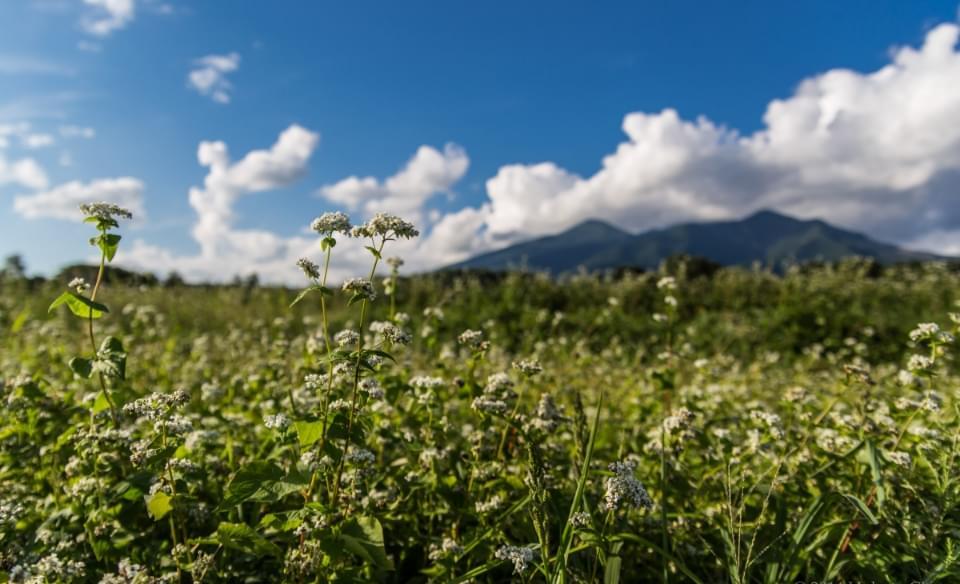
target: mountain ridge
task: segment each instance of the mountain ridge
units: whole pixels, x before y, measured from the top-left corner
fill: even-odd
[[[574,271],[583,267],[592,271],[621,268],[653,269],[670,256],[680,254],[703,257],[725,266],[759,263],[777,268],[789,262],[834,261],[853,256],[872,258],[884,264],[905,262],[950,259],[936,254],[907,250],[891,244],[875,240],[865,234],[836,227],[820,219],[799,219],[765,208],[740,219],[709,222],[690,222],[633,234],[600,219],[588,219],[562,232],[525,241],[450,265],[446,269],[484,269],[499,271],[520,268],[559,274]]]

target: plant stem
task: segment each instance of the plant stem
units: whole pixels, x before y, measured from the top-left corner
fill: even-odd
[[[325,291],[332,251],[332,246],[326,245],[323,273],[320,283],[321,289],[321,310],[322,332],[327,353],[327,383],[324,391],[321,412],[322,428],[321,432],[320,447],[322,453],[325,449],[326,444],[327,424],[329,399],[333,385],[333,351],[330,339],[327,309],[325,299]],[[305,494],[305,499],[308,503],[317,483],[318,475],[318,470],[314,470],[311,476],[310,484]]]
[[[106,383],[102,372],[98,372],[98,377],[101,390],[105,397],[110,408],[112,421],[115,428],[119,427],[118,417],[115,405],[106,386]],[[106,256],[105,252],[101,252],[101,255],[97,277],[91,293],[91,302],[95,301],[99,289],[105,272],[105,266]],[[95,361],[97,357],[97,347],[94,333],[93,320],[93,309],[89,308],[88,331],[94,358]]]
[[[357,349],[357,356],[354,371],[354,376],[350,409],[344,442],[344,448],[340,459],[331,497],[331,501],[336,501],[339,491],[346,458],[349,451],[358,395],[363,348],[363,330],[369,300],[365,298],[362,302],[358,332]],[[374,262],[368,279],[372,284],[382,251],[387,239],[385,235],[377,248],[377,252],[374,256]]]

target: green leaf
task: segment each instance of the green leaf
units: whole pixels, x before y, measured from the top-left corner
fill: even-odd
[[[298,435],[299,443],[301,447],[310,445],[318,441],[322,436],[324,425],[322,421],[296,421],[294,425]]]
[[[321,250],[326,251],[336,246],[336,240],[332,237],[328,236],[321,239]]]
[[[344,525],[340,537],[346,548],[354,554],[381,570],[394,570],[393,564],[385,551],[382,526],[376,518],[361,516]]]
[[[66,304],[72,313],[77,316],[85,319],[94,318],[99,318],[105,313],[109,312],[108,308],[104,305],[93,301],[83,296],[72,291],[66,291],[54,300],[48,309],[48,313],[51,312],[60,305]]]
[[[221,522],[217,529],[216,538],[223,545],[228,548],[252,553],[258,556],[269,555],[279,556],[282,552],[278,546],[265,538],[255,530],[245,524]]]
[[[381,253],[375,248],[371,246],[365,246],[367,250],[369,250],[374,257],[378,259],[382,259]]]
[[[144,496],[148,512],[155,521],[161,519],[165,516],[172,510],[171,497],[162,491],[157,491],[156,494]]]
[[[92,373],[92,363],[90,359],[75,357],[69,361],[69,368],[77,375],[84,378],[89,378]]]
[[[854,505],[871,523],[875,525],[878,523],[878,519],[874,514],[860,498],[851,494],[841,494],[846,500]]]
[[[371,349],[367,349],[363,351],[365,355],[375,355],[389,360],[396,363],[396,359],[390,354],[386,352],[381,350]]]
[[[607,557],[604,575],[604,584],[619,584],[620,580],[621,567],[622,563],[622,558],[617,555],[611,555]]]
[[[228,486],[225,496],[220,506],[224,508],[234,506],[246,501],[272,502],[292,493],[305,488],[309,485],[309,478],[293,473],[285,475],[282,469],[272,463],[263,461],[257,461],[245,466],[238,471]]]
[[[112,372],[113,376],[121,380],[125,379],[125,369],[127,357],[122,342],[114,336],[107,336],[101,344],[99,351],[112,366]]]
[[[871,470],[871,474],[873,482],[875,488],[878,510],[882,511],[886,500],[886,495],[882,471],[882,465],[880,461],[879,454],[876,447],[872,441],[867,441],[867,460]]]
[[[100,391],[97,395],[91,410],[94,415],[95,415],[110,408],[110,404],[106,395],[105,391]]]
[[[108,262],[112,262],[117,250],[121,237],[121,235],[105,233],[97,238],[97,245],[105,255]]]
[[[328,288],[324,286],[315,285],[311,285],[300,292],[291,303],[289,306],[291,308],[305,298],[309,294],[313,292],[319,292],[323,296],[332,296],[333,292]]]
[[[277,482],[283,478],[283,470],[271,463],[263,461],[256,461],[245,466],[238,470],[233,479],[227,487],[226,494],[222,502],[222,507],[228,507],[237,505],[258,495],[264,486]]]
[[[11,332],[15,334],[19,332],[28,320],[30,313],[28,308],[23,308],[13,322],[11,326]]]

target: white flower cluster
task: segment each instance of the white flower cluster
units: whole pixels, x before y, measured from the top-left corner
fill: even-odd
[[[423,317],[426,319],[434,319],[440,321],[444,320],[445,315],[442,308],[436,307],[426,307],[423,311]]]
[[[494,512],[502,508],[504,501],[500,495],[496,495],[485,501],[478,501],[475,506],[476,512],[482,514]]]
[[[304,385],[307,390],[315,391],[323,387],[324,379],[321,375],[313,373],[304,375]]]
[[[359,342],[360,336],[358,332],[351,329],[345,329],[335,334],[333,338],[334,342],[340,347],[342,348],[355,346]]]
[[[492,394],[499,393],[513,389],[514,383],[506,372],[498,372],[488,376],[486,385],[484,389],[485,393]]]
[[[518,370],[525,376],[530,377],[543,371],[543,367],[537,359],[525,359],[518,361],[514,361],[512,365],[514,369]]]
[[[77,293],[81,294],[90,288],[89,282],[88,284],[85,279],[81,277],[75,277],[68,283],[68,287],[76,289]]]
[[[914,354],[908,359],[907,368],[911,371],[929,371],[933,366],[934,362],[932,358],[924,355]]]
[[[776,439],[781,439],[784,437],[784,433],[780,416],[774,413],[768,412],[761,410],[755,410],[750,413],[752,419],[760,421],[766,425],[771,435]]]
[[[312,221],[310,228],[319,234],[325,236],[329,236],[335,233],[349,234],[352,228],[349,217],[345,213],[337,211],[338,212],[328,212],[324,213]]]
[[[472,402],[471,407],[475,410],[482,412],[502,415],[508,411],[509,407],[505,401],[485,396],[478,396]]]
[[[676,279],[671,276],[665,276],[658,280],[657,285],[657,289],[671,291],[676,289]]]
[[[591,515],[587,512],[581,511],[574,514],[572,518],[572,524],[576,527],[585,528],[591,526]]]
[[[391,237],[399,239],[410,239],[419,236],[419,232],[412,223],[406,221],[394,215],[386,213],[378,213],[366,223],[352,228],[351,233],[352,237],[372,237],[376,236]]]
[[[144,417],[150,420],[155,420],[166,414],[172,410],[186,405],[190,400],[190,395],[181,389],[179,389],[170,394],[155,392],[146,397],[135,400],[123,406],[123,410],[126,414],[136,418]]]
[[[308,279],[317,280],[320,278],[320,269],[317,264],[308,258],[302,257],[297,260],[296,264],[303,272]]]
[[[511,561],[514,566],[514,574],[521,574],[527,571],[533,561],[534,554],[532,549],[525,547],[520,547],[508,545],[504,545],[495,552],[496,559],[504,561]]]
[[[118,563],[116,574],[106,574],[100,579],[100,584],[130,584],[142,582],[147,582],[151,580],[142,565],[133,563],[129,559],[125,558]]]
[[[0,526],[8,523],[12,523],[18,520],[25,510],[23,505],[14,501],[10,500],[0,503]]]
[[[362,466],[374,463],[376,459],[376,457],[371,451],[360,448],[353,448],[346,455],[346,460],[351,463],[358,466]]]
[[[606,479],[604,499],[602,506],[610,512],[618,509],[625,504],[637,508],[652,509],[653,502],[645,488],[634,474],[636,463],[630,460],[611,463],[608,468],[615,475]]]
[[[376,321],[370,324],[370,330],[386,341],[392,344],[407,345],[412,341],[412,336],[408,333],[396,325],[392,323],[384,321]]]
[[[352,278],[345,281],[342,285],[342,290],[370,301],[376,300],[376,292],[372,283],[368,280],[364,278]]]
[[[665,418],[663,424],[665,431],[670,434],[683,435],[688,431],[694,418],[694,414],[690,410],[685,407],[681,407]]]
[[[436,562],[446,557],[455,556],[463,553],[463,548],[453,539],[445,536],[440,546],[432,545],[429,554],[429,560]]]
[[[438,377],[420,375],[422,376],[416,376],[410,379],[409,384],[414,390],[418,402],[422,405],[427,405],[436,398],[435,390],[443,387],[446,383],[442,378]]]
[[[288,417],[281,413],[273,415],[267,415],[263,417],[264,426],[269,429],[283,430],[290,426],[290,421]]]
[[[385,393],[384,389],[376,379],[370,378],[366,378],[361,380],[359,385],[359,389],[367,394],[372,399],[381,399],[384,397]]]
[[[115,204],[104,202],[96,202],[94,203],[86,203],[79,205],[81,212],[87,217],[94,217],[100,220],[105,221],[115,220],[117,218],[132,219],[133,215],[130,211]]]
[[[445,382],[442,378],[433,376],[416,376],[410,379],[409,384],[412,387],[416,389],[437,389],[444,386]]]
[[[544,432],[550,432],[554,430],[564,418],[550,394],[543,394],[534,413],[528,424],[528,428],[532,428]]]
[[[155,431],[160,432],[165,432],[170,436],[182,436],[191,432],[193,428],[191,420],[179,414],[175,414],[164,419],[160,419],[155,422],[154,427]]]
[[[196,463],[184,458],[172,458],[167,461],[166,466],[168,470],[179,472],[185,474],[194,474],[198,472],[199,468]]]
[[[909,333],[909,338],[915,342],[922,342],[927,341],[941,343],[952,343],[954,339],[951,334],[941,330],[938,324],[930,322],[928,323],[919,323],[916,328]]]
[[[460,334],[457,339],[460,344],[475,349],[482,349],[484,344],[482,331],[467,329]]]
[[[901,451],[895,451],[891,452],[887,452],[886,457],[894,464],[903,468],[907,468],[911,465],[912,459],[909,453]]]

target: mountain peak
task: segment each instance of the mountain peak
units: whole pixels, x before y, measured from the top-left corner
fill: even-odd
[[[703,257],[723,265],[749,265],[755,262],[778,268],[786,263],[809,261],[835,261],[852,256],[871,257],[882,263],[938,259],[937,256],[904,250],[834,226],[820,220],[801,220],[766,208],[739,220],[684,224],[634,235],[604,221],[592,219],[580,223],[561,233],[531,240],[475,257],[452,267],[503,270],[519,266],[558,274],[575,271],[580,267],[595,270],[623,267],[654,269],[666,258],[678,254]]]
[[[602,235],[611,236],[629,236],[629,233],[605,221],[598,219],[588,219],[576,225],[558,235],[565,236],[581,236],[585,235],[592,236]]]
[[[770,209],[762,209],[753,213],[740,221],[744,223],[757,223],[761,222],[766,223],[774,222],[787,223],[800,223],[801,221],[795,218]]]

